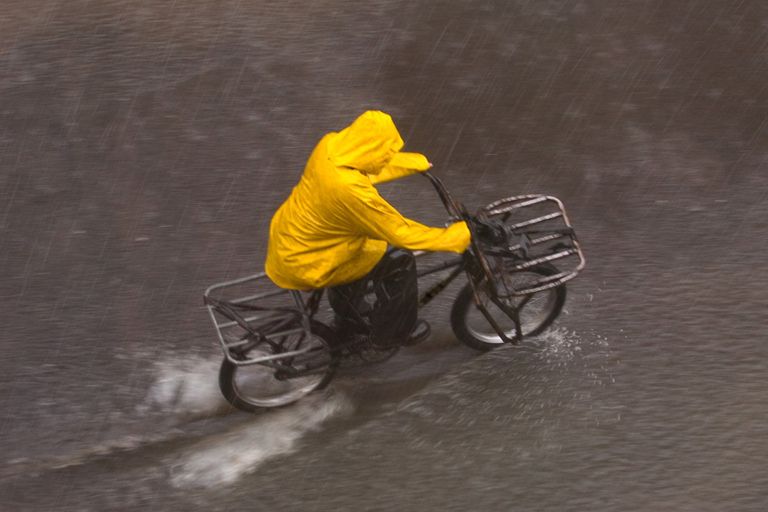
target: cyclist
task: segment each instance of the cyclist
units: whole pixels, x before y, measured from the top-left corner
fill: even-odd
[[[300,290],[328,288],[330,302],[337,316],[337,328],[344,333],[359,332],[371,335],[375,343],[386,346],[401,343],[410,344],[423,340],[429,333],[429,325],[417,318],[418,301],[415,262],[411,250],[463,252],[469,244],[470,235],[466,222],[457,222],[445,228],[429,227],[404,217],[377,192],[375,185],[429,169],[431,165],[422,154],[401,152],[404,143],[391,117],[381,111],[367,111],[342,131],[325,134],[313,151],[300,180],[271,220],[268,251],[265,270],[270,279],[280,287]]]

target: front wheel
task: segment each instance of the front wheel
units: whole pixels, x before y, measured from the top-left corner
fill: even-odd
[[[310,335],[291,335],[292,339],[282,340],[281,345],[287,350],[310,349],[306,353],[288,360],[280,360],[281,364],[269,366],[259,364],[237,365],[225,358],[222,363],[219,374],[219,384],[221,392],[230,404],[239,409],[248,412],[255,412],[264,408],[272,408],[287,405],[296,401],[315,390],[323,388],[332,378],[335,366],[330,347],[334,334],[332,330],[323,324],[313,322]],[[274,354],[269,346],[260,346],[249,352],[246,358],[251,359]]]
[[[476,305],[471,284],[467,283],[457,296],[451,311],[451,326],[458,339],[475,350],[487,351],[499,346],[504,342]],[[562,285],[529,295],[514,297],[505,301],[511,306],[519,305],[526,301],[519,313],[523,336],[530,336],[539,334],[552,324],[563,308],[566,297],[566,286]],[[483,304],[508,338],[513,339],[518,334],[513,320],[491,301],[486,291],[481,284],[478,294]],[[541,276],[553,275],[559,271],[551,265],[541,265],[521,272],[505,272],[502,278],[512,287],[517,283],[525,283]]]

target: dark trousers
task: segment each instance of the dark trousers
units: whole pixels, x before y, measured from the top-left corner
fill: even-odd
[[[330,288],[328,292],[329,301],[337,317],[337,321],[343,329],[361,334],[370,335],[377,344],[399,343],[406,339],[414,328],[417,322],[418,294],[415,258],[409,250],[390,248],[369,274],[354,282]]]

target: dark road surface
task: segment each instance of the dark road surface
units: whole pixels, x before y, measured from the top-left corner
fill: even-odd
[[[278,510],[765,511],[768,507],[768,175],[768,3],[761,1],[562,0],[309,2],[6,0],[0,6],[0,456],[1,511]],[[375,368],[344,371],[329,389],[283,410],[255,416],[230,411],[215,387],[220,352],[200,295],[213,282],[261,271],[270,216],[288,194],[316,140],[372,107],[392,113],[410,150],[426,153],[449,188],[472,208],[512,194],[545,193],[562,198],[584,246],[589,268],[569,286],[568,303],[554,330],[516,350],[507,347],[482,356],[460,345],[448,328],[448,296],[424,313],[434,327],[432,339]],[[406,214],[437,226],[446,217],[427,181],[416,177],[389,184],[381,192]]]

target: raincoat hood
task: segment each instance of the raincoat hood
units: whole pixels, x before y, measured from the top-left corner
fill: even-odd
[[[419,154],[399,152],[405,144],[392,119],[388,114],[378,111],[367,111],[360,116],[349,126],[332,137],[328,143],[329,160],[336,166],[355,169],[370,175],[379,175],[386,167],[394,167],[415,170],[426,170],[430,165],[424,156]]]

